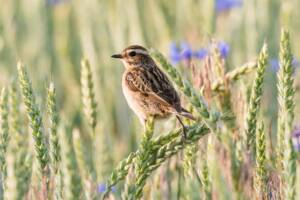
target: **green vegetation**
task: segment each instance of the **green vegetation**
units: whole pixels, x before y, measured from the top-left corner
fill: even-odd
[[[299,14],[300,1],[261,0],[235,1],[227,7],[219,0],[130,1],[108,0],[48,0],[42,1],[0,0],[0,104],[0,200],[43,199],[85,199],[89,200],[104,199],[198,199],[282,199],[295,200],[300,198],[299,162],[300,136],[294,130],[300,119],[299,67],[300,51],[300,33]],[[119,52],[130,44],[139,44],[148,48],[150,54],[159,66],[168,76],[180,95],[183,105],[196,117],[196,121],[183,119],[186,129],[186,138],[182,137],[182,128],[175,117],[162,121],[149,118],[143,126],[129,108],[122,93],[121,80],[124,69],[121,62],[111,59],[111,55]]]

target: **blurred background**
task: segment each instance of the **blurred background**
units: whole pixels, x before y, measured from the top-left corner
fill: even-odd
[[[212,41],[217,41],[219,49],[225,60],[226,72],[255,59],[264,41],[268,42],[270,63],[267,72],[265,96],[263,100],[263,114],[271,125],[276,127],[277,104],[276,99],[276,72],[278,68],[279,37],[282,26],[290,31],[294,56],[295,76],[299,78],[300,54],[300,0],[246,0],[160,0],[156,1],[146,0],[85,0],[0,0],[0,86],[9,85],[17,76],[16,63],[20,60],[27,66],[38,102],[43,112],[45,107],[46,88],[50,80],[54,81],[58,96],[58,105],[62,119],[84,132],[87,126],[82,114],[80,87],[80,60],[85,57],[90,61],[95,85],[96,98],[98,102],[98,120],[103,134],[108,136],[109,145],[119,148],[111,148],[116,162],[134,148],[137,143],[136,134],[142,131],[142,126],[127,105],[121,90],[121,77],[124,70],[122,63],[111,58],[111,54],[118,53],[128,45],[136,44],[157,49],[167,56],[174,65],[180,68],[188,79],[191,68],[184,63],[187,59],[193,62],[194,67],[201,67],[203,60]],[[172,123],[168,123],[158,126],[167,130],[175,125],[171,119]],[[300,121],[299,108],[296,100],[296,122]],[[252,78],[242,83],[249,84]],[[299,101],[299,91],[295,96]]]

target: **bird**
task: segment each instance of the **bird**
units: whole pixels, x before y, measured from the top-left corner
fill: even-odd
[[[148,50],[146,48],[139,45],[131,45],[124,49],[121,53],[112,55],[111,58],[121,59],[125,68],[122,78],[122,91],[129,106],[138,117],[142,124],[144,125],[149,117],[154,117],[154,119],[162,119],[167,118],[173,114],[174,114],[182,126],[183,128],[183,136],[186,137],[186,128],[180,117],[184,117],[195,121],[195,117],[182,106],[180,97],[168,77],[158,66],[149,54]]]

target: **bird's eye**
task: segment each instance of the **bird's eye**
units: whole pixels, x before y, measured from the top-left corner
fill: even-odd
[[[130,57],[133,57],[137,54],[136,53],[135,51],[131,51],[129,54]]]

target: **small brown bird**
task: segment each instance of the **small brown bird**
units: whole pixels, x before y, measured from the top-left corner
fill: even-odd
[[[138,45],[132,45],[123,50],[121,54],[112,55],[113,58],[121,59],[126,69],[123,74],[122,83],[122,89],[126,99],[130,107],[140,119],[141,123],[145,123],[148,117],[152,116],[156,118],[166,118],[174,113],[184,129],[184,135],[185,133],[185,128],[179,116],[183,116],[190,119],[195,120],[195,118],[185,109],[181,106],[181,102],[179,96],[166,75],[162,72],[148,53],[147,49]]]

